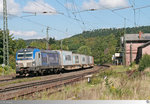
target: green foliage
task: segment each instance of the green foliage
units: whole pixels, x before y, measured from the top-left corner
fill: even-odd
[[[103,37],[100,37],[96,40],[94,46],[93,44],[92,53],[93,57],[94,55],[95,63],[99,64],[108,63],[112,62],[111,61],[111,58],[113,54],[114,54],[116,50],[117,40],[116,40],[114,35],[111,34],[111,35]]]
[[[16,41],[16,47],[17,49],[21,49],[26,48],[26,44],[24,40],[23,39],[19,39],[17,40]]]
[[[15,73],[15,70],[8,66],[5,66],[4,69],[1,65],[0,67],[0,76],[1,74],[2,76],[4,71],[4,75],[9,75],[10,74]]]
[[[77,53],[88,55],[91,55],[91,49],[87,46],[81,46],[77,51]]]
[[[31,48],[32,47],[35,47],[41,49],[46,49],[46,42],[42,41],[34,41],[30,43]]]
[[[55,38],[51,38],[50,36],[49,41],[50,46],[51,44],[55,44],[56,42]]]
[[[94,76],[89,80],[91,81],[87,84],[94,85],[96,85],[102,83],[103,82],[101,77],[98,77]]]
[[[140,71],[144,71],[144,69],[145,69],[149,67],[150,67],[150,55],[146,54],[141,58],[141,59],[139,63],[139,67],[138,70]]]
[[[130,66],[132,68],[136,68],[136,62],[135,61],[131,63]]]

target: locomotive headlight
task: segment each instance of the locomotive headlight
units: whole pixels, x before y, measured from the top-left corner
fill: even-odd
[[[32,65],[35,66],[35,61],[34,62],[33,60]]]

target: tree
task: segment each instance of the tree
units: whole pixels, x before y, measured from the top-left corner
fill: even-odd
[[[78,53],[87,55],[91,55],[91,49],[87,46],[81,46],[77,51]]]
[[[111,58],[112,56],[115,52],[116,47],[117,43],[117,41],[114,35],[112,34],[108,36],[105,36],[97,38],[97,41],[96,39],[94,46],[93,44],[92,55],[94,56],[95,62],[96,64],[100,64],[109,63],[111,62]]]
[[[26,44],[24,40],[23,39],[19,39],[17,40],[16,41],[16,46],[17,50],[20,49],[26,48]]]
[[[51,44],[55,44],[56,42],[55,38],[51,38],[50,36],[49,41],[50,46]]]
[[[46,49],[46,42],[34,41],[32,42],[31,42],[29,46],[34,47],[41,49]]]

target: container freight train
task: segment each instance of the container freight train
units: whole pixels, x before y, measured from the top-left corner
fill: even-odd
[[[91,56],[84,55],[80,54],[75,54],[70,51],[58,50],[42,50],[34,48],[28,48],[26,49],[22,49],[18,51],[17,50],[16,57],[16,74],[19,75],[26,75],[28,74],[33,76],[34,75],[43,75],[45,73],[59,73],[65,70],[74,70],[82,68],[86,68],[93,67],[94,65],[94,58]]]

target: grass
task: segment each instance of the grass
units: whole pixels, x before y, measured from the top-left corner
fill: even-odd
[[[62,91],[51,94],[50,93],[53,89],[37,93],[36,93],[31,97],[18,98],[17,100],[41,100],[124,100],[122,99],[129,100],[143,100],[150,99],[150,72],[146,72],[146,73],[141,75],[141,73],[134,73],[133,76],[135,77],[128,77],[127,73],[117,73],[119,72],[123,72],[129,70],[128,67],[125,67],[125,70],[123,66],[114,66],[109,69],[102,72],[101,71],[92,77],[90,82],[88,84],[87,80],[81,81],[75,84],[71,85],[64,86]],[[132,70],[132,69],[133,68],[129,69]]]
[[[120,65],[118,66],[111,66],[112,69],[116,72],[124,72],[132,69],[130,68],[132,67],[127,67]]]

